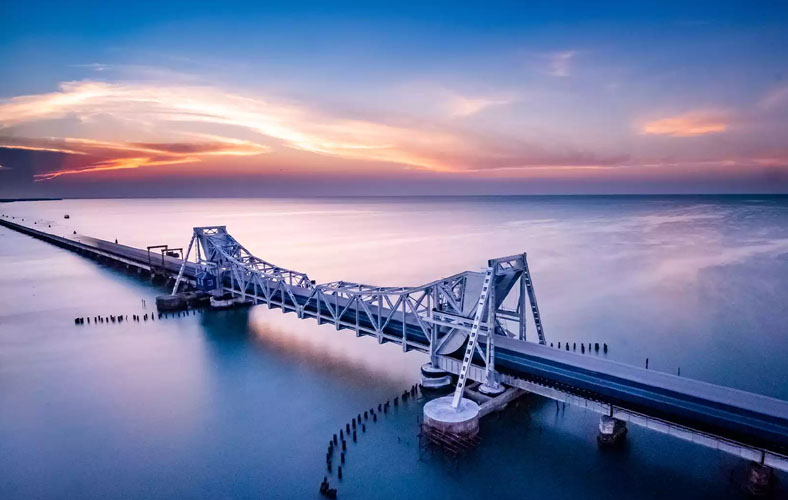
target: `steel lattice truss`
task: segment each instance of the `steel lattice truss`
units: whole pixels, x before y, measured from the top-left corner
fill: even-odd
[[[186,258],[196,240],[197,244],[197,264],[201,271],[215,275],[218,291],[229,292],[240,299],[280,308],[285,312],[295,312],[299,318],[316,318],[319,323],[330,323],[341,329],[352,329],[357,336],[368,335],[376,337],[379,343],[392,342],[399,344],[405,351],[413,349],[428,353],[432,356],[451,354],[463,346],[472,326],[480,295],[483,272],[467,271],[417,287],[382,287],[343,281],[315,284],[306,274],[282,268],[254,256],[228,233],[225,226],[195,227]],[[486,302],[480,334],[486,339],[475,347],[487,370],[494,369],[494,335],[503,335],[525,341],[527,310],[531,311],[539,343],[546,343],[525,253],[491,260],[487,263],[493,270],[493,284]]]

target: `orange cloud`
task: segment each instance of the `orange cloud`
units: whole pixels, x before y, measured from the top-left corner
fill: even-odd
[[[58,170],[39,173],[37,180],[108,170],[197,162],[206,157],[251,156],[268,153],[306,152],[326,157],[366,162],[370,168],[389,168],[388,164],[436,172],[473,173],[502,169],[511,171],[552,166],[585,168],[618,164],[622,156],[601,157],[553,144],[550,152],[515,139],[480,134],[440,123],[394,125],[381,121],[350,119],[295,103],[234,93],[207,86],[82,81],[64,83],[57,92],[16,97],[0,101],[0,130],[22,129],[28,138],[0,139],[0,146],[42,148],[55,152],[91,155],[91,162],[81,161]],[[452,101],[452,116],[468,116],[494,105],[503,104],[504,100],[459,98]],[[51,130],[69,129],[70,137],[51,138]]]
[[[32,151],[40,151],[61,153],[70,154],[84,154],[83,152],[69,149],[65,149],[53,147],[41,146],[37,146],[21,144],[15,144],[11,143],[5,144],[0,141],[0,147],[8,149],[16,149]]]
[[[65,175],[80,174],[114,170],[129,169],[134,169],[142,167],[147,167],[187,163],[197,161],[197,159],[188,157],[182,158],[176,158],[168,160],[157,160],[146,157],[138,158],[127,158],[107,160],[89,165],[83,168],[58,170],[41,174],[34,175],[34,181],[43,181],[50,180]]]
[[[285,147],[344,158],[390,162],[437,170],[446,168],[431,160],[425,151],[431,148],[462,148],[462,140],[450,133],[392,126],[375,122],[343,119],[324,115],[300,106],[229,93],[209,87],[130,84],[85,81],[64,83],[58,92],[12,98],[0,103],[0,126],[6,127],[76,117],[83,123],[91,124],[111,118],[114,125],[121,123],[131,130],[147,131],[149,138],[158,137],[176,138],[185,135],[188,141],[190,134],[179,132],[185,124],[220,138],[222,143],[231,143],[238,140],[218,132],[230,128],[275,140]],[[232,149],[222,152],[213,150],[212,154],[238,154],[238,149]],[[141,140],[132,144],[151,144],[151,140]],[[266,147],[259,145],[258,153],[266,151]]]
[[[696,111],[645,123],[641,128],[640,133],[646,135],[667,135],[675,137],[690,137],[725,132],[728,128],[730,121],[728,117],[723,113],[718,112]]]
[[[13,138],[0,138],[0,148],[18,149],[78,155],[87,157],[85,164],[81,166],[50,171],[34,175],[34,179],[38,181],[49,180],[65,175],[81,174],[111,170],[127,169],[198,162],[205,156],[225,155],[234,156],[250,156],[267,152],[268,148],[252,142],[227,139],[208,138],[203,142],[181,143],[127,143],[74,138],[33,140],[35,139],[24,139],[21,144],[13,144]]]
[[[270,148],[253,142],[222,138],[216,138],[212,140],[189,142],[158,143],[134,142],[117,142],[75,138],[66,138],[62,141],[75,149],[82,149],[77,153],[86,154],[92,151],[140,152],[174,156],[195,155],[223,155],[240,156],[255,155],[268,152]],[[54,151],[58,149],[48,149]]]

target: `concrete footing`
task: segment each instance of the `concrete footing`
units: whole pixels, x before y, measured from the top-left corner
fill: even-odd
[[[451,407],[453,396],[445,396],[428,402],[423,409],[423,424],[444,433],[448,433],[465,437],[472,437],[478,434],[480,414],[479,409],[479,405],[470,399],[462,398],[457,409]]]
[[[763,464],[752,462],[748,466],[745,487],[749,493],[755,496],[762,496],[768,494],[772,487],[774,480],[774,473],[773,469]]]
[[[423,388],[428,389],[437,390],[444,389],[452,385],[452,378],[450,374],[434,366],[430,363],[427,363],[421,366],[421,384]]]
[[[606,415],[601,415],[599,425],[597,439],[599,445],[605,447],[617,445],[624,441],[628,430],[625,422]]]
[[[514,388],[505,388],[504,386],[505,391],[493,397],[489,397],[487,401],[480,403],[480,417],[483,417],[494,411],[501,411],[505,409],[508,404],[525,394],[525,391]]]
[[[156,306],[159,311],[179,311],[187,308],[187,301],[181,294],[171,295],[167,295],[161,295],[156,298]]]
[[[167,294],[156,297],[156,306],[159,311],[181,311],[189,308],[202,307],[207,305],[210,298],[210,294],[200,291],[193,292],[191,291],[184,291],[173,295]]]
[[[487,383],[480,385],[478,389],[479,392],[485,395],[493,397],[497,396],[505,392],[506,388],[502,384],[496,383],[487,382]]]

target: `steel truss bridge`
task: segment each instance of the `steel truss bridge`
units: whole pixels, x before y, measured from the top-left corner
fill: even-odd
[[[433,366],[458,376],[461,372],[471,330],[479,328],[466,376],[474,381],[516,387],[744,458],[788,472],[788,402],[760,395],[548,347],[525,254],[489,260],[485,271],[467,271],[417,287],[381,287],[342,281],[317,284],[305,274],[280,267],[254,256],[228,233],[225,226],[196,227],[183,260],[165,254],[154,271],[148,251],[85,236],[61,237],[1,218],[1,225],[93,258],[153,273],[167,273],[176,278],[173,293],[183,281],[195,284],[213,281],[217,291],[230,293],[239,299],[294,313],[300,318],[314,318],[320,323],[354,331],[357,336],[372,336],[380,343],[390,342],[401,346],[403,351],[416,350],[427,354]],[[526,335],[526,318],[533,320],[535,334]],[[490,286],[486,292],[481,292],[488,273]],[[193,249],[196,254],[194,261],[187,260]],[[484,310],[476,317],[480,303]]]
[[[457,375],[463,371],[463,354],[480,305],[479,341],[469,348],[474,350],[468,372],[469,379],[492,385],[501,383],[574,405],[787,471],[788,465],[788,402],[742,391],[547,347],[526,253],[489,260],[485,271],[467,271],[416,287],[382,287],[343,281],[317,284],[304,273],[282,268],[254,256],[228,233],[225,226],[195,227],[186,258],[196,244],[196,265],[190,272],[212,276],[217,287],[241,299],[294,313],[300,318],[314,318],[320,323],[354,331],[357,336],[373,336],[380,343],[390,342],[400,345],[404,351],[415,350],[427,353],[433,366]],[[528,317],[534,322],[533,342],[525,337]],[[487,272],[491,275],[489,290],[482,291]],[[189,269],[185,259],[179,277]]]
[[[375,337],[379,343],[392,342],[402,346],[403,351],[416,350],[429,354],[434,364],[438,356],[452,353],[461,347],[472,324],[485,272],[467,271],[417,287],[381,287],[345,281],[316,284],[306,274],[277,266],[254,256],[228,233],[224,226],[195,228],[187,252],[187,257],[196,243],[198,273],[210,274],[219,289],[223,289],[242,299],[296,313],[299,318],[316,318],[319,324],[330,323],[341,329],[351,329],[359,336],[366,335]],[[526,310],[530,309],[536,328],[536,335],[540,344],[546,343],[525,253],[489,261],[494,277],[488,303],[495,306],[485,308],[481,331],[488,341],[476,349],[488,375],[494,373],[494,339],[499,336],[525,341],[526,335]],[[513,307],[508,309],[505,305],[511,302],[509,295],[517,295]],[[512,294],[516,284],[520,293]],[[186,271],[185,263],[179,275]],[[176,279],[174,294],[179,284]],[[496,335],[487,335],[494,330]]]

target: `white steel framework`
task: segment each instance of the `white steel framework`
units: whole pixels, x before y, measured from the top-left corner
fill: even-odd
[[[405,351],[413,349],[428,353],[434,365],[438,356],[456,352],[462,347],[474,326],[474,318],[479,317],[478,333],[484,336],[483,346],[476,342],[471,351],[476,353],[488,372],[494,371],[494,357],[491,352],[495,334],[526,341],[527,310],[535,324],[536,338],[541,345],[546,343],[525,253],[488,261],[489,289],[484,301],[479,300],[485,278],[485,272],[467,271],[420,286],[412,287],[381,287],[344,281],[317,284],[305,274],[277,266],[254,256],[228,233],[225,226],[195,227],[179,277],[194,245],[198,269],[215,277],[218,293],[229,292],[242,299],[296,313],[299,318],[314,317],[321,323],[334,324],[337,329],[353,329],[357,336],[366,335],[375,336],[380,343],[391,342],[399,344]],[[172,293],[177,293],[179,278]],[[485,311],[482,302],[489,304]]]

